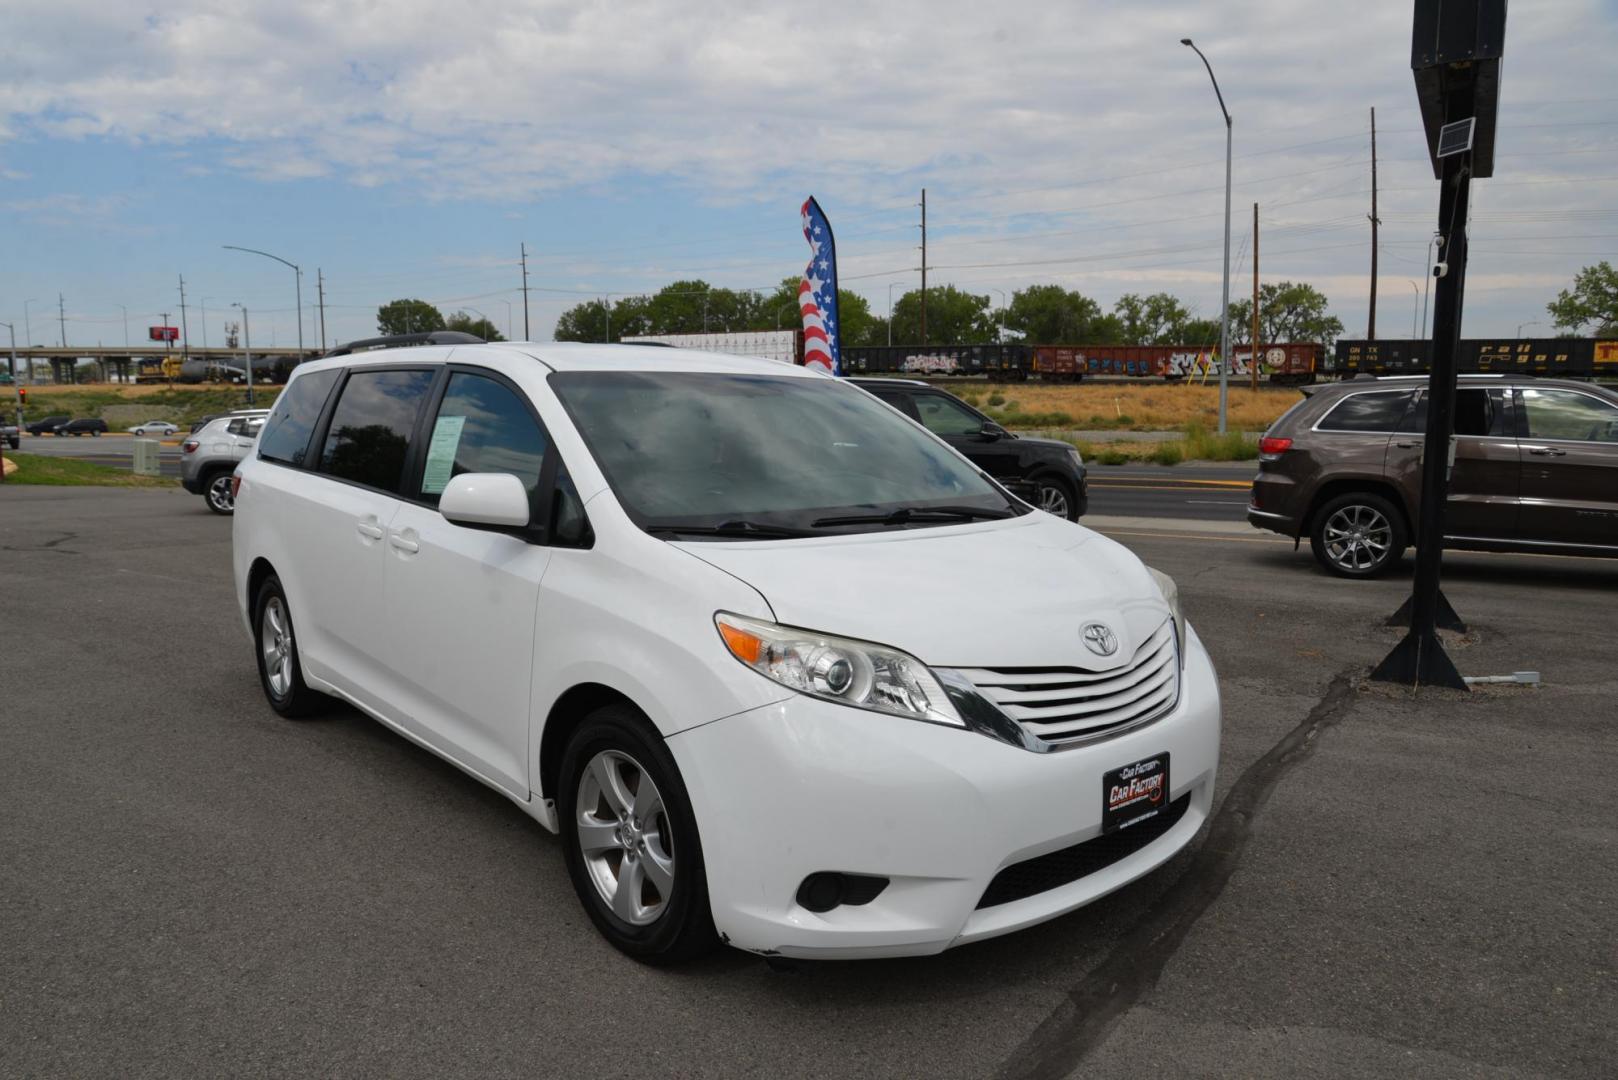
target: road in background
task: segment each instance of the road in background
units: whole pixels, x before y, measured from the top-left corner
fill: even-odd
[[[1283,539],[1238,526],[1097,516],[1096,524],[1178,579],[1188,614],[1218,664],[1225,714],[1218,808],[1209,832],[1158,872],[1064,919],[926,959],[802,965],[785,973],[732,950],[674,972],[627,961],[598,938],[572,892],[557,840],[499,795],[345,706],[304,722],[282,720],[265,705],[230,581],[230,524],[178,492],[17,488],[0,518],[0,591],[11,632],[0,649],[0,951],[1,1073],[23,1076],[387,1075],[933,1077],[1105,1075],[1332,1076],[1607,1076],[1618,1053],[1612,943],[1618,939],[1618,794],[1610,631],[1618,562],[1457,554],[1446,559],[1445,592],[1475,629],[1451,654],[1468,675],[1542,669],[1543,688],[1410,695],[1350,684],[1398,640],[1380,621],[1409,593],[1408,572],[1366,583],[1330,578]]]
[[[132,467],[134,437],[124,434],[109,434],[98,437],[23,436],[17,452],[52,457],[69,457],[118,468],[128,469]],[[178,443],[185,435],[183,429],[178,435],[160,441],[159,460],[161,475],[176,477],[180,476],[180,449]]]

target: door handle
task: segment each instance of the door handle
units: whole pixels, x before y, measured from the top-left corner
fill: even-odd
[[[367,521],[361,521],[356,526],[357,531],[363,536],[374,540],[383,538],[384,531],[380,525]]]
[[[1407,449],[1416,448],[1419,444],[1412,441],[1397,441],[1393,444],[1398,448]]]
[[[1566,456],[1566,451],[1555,447],[1533,447],[1528,451],[1535,456],[1550,457],[1559,457]]]
[[[390,535],[390,544],[397,549],[407,553],[413,554],[419,552],[419,543],[397,532]]]

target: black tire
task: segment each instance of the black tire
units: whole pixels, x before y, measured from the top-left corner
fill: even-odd
[[[1077,494],[1073,486],[1064,478],[1054,475],[1035,476],[1035,488],[1033,505],[1070,521],[1078,521],[1080,512]]]
[[[204,500],[210,510],[224,516],[233,516],[233,499],[229,486],[233,475],[230,471],[216,470],[204,477],[203,488]]]
[[[1384,573],[1401,559],[1409,541],[1403,515],[1386,497],[1368,492],[1355,492],[1338,496],[1324,503],[1316,512],[1310,526],[1311,548],[1320,565],[1334,575],[1350,578],[1372,578]]]
[[[271,574],[260,584],[253,607],[254,644],[261,686],[271,707],[284,718],[300,718],[322,710],[328,705],[329,699],[306,685],[301,672],[289,604],[277,576]],[[284,625],[284,688],[278,689],[269,669],[265,645],[266,612],[273,604],[277,605]]]
[[[572,884],[591,921],[612,945],[637,960],[656,965],[678,964],[711,950],[719,942],[712,918],[699,832],[683,781],[665,742],[643,715],[627,705],[609,705],[590,713],[570,739],[561,761],[558,797],[560,836]],[[651,921],[638,925],[617,915],[592,874],[601,871],[621,879],[628,856],[609,850],[593,870],[585,855],[581,835],[581,787],[590,764],[602,753],[620,755],[638,769],[635,793],[647,777],[661,797],[662,813],[636,827],[643,838],[655,836],[672,861],[672,885],[667,896],[662,896],[648,907],[662,906]],[[612,804],[604,798],[584,810],[593,820],[601,820]],[[612,854],[619,854],[616,869],[610,863]]]

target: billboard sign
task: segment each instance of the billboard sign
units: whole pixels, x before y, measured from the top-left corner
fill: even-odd
[[[149,330],[149,341],[174,342],[179,340],[179,328],[171,326],[151,326]]]

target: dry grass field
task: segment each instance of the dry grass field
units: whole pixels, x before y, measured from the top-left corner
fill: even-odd
[[[1218,389],[1216,385],[1168,384],[993,385],[946,383],[944,387],[994,415],[1009,428],[1048,427],[1079,429],[1165,430],[1216,429],[1218,416]],[[1232,430],[1261,432],[1299,399],[1296,388],[1262,388],[1257,391],[1233,385],[1229,389],[1229,424]]]

